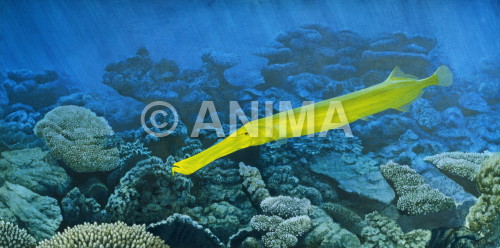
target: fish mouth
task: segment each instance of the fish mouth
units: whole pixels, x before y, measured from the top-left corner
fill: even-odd
[[[231,137],[226,138],[220,142],[201,152],[195,155],[173,164],[172,172],[177,172],[186,175],[192,174],[192,173],[215,160],[225,156],[241,149],[248,147],[252,145],[252,138],[245,135],[241,136]]]

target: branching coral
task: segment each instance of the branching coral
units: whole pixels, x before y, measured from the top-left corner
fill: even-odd
[[[298,241],[297,237],[303,234],[309,230],[311,226],[311,220],[308,216],[304,215],[294,217],[284,220],[278,216],[273,216],[257,215],[252,218],[251,223],[250,223],[253,228],[260,231],[265,231],[266,233],[262,238],[263,243],[267,247],[290,247],[295,245]]]
[[[122,222],[116,222],[118,223],[106,224],[84,224],[75,226],[64,231],[63,233],[59,233],[49,240],[42,241],[36,248],[52,248],[56,247],[75,248],[93,248],[97,247],[108,248],[120,247],[135,248],[141,248],[145,247],[152,248],[168,248],[169,246],[164,243],[164,241],[157,237],[146,231],[146,227],[143,225],[138,225],[128,226]]]
[[[109,126],[105,119],[101,117],[97,117],[92,111],[78,106],[69,105],[55,108],[46,114],[44,118],[36,124],[34,131],[37,136],[43,138],[55,156],[56,157],[63,160],[67,166],[77,172],[85,172],[108,171],[117,167],[119,163],[119,153],[117,147],[107,147],[108,138],[115,133]]]
[[[258,231],[267,232],[261,239],[266,247],[290,247],[295,245],[298,241],[297,237],[303,234],[309,230],[311,226],[311,220],[308,215],[311,208],[310,201],[306,199],[293,198],[286,196],[280,196],[276,197],[268,197],[261,202],[261,207],[264,213],[269,214],[270,215],[256,215],[251,219],[250,224],[252,228]]]
[[[500,242],[498,238],[500,235],[500,153],[495,153],[483,162],[481,169],[476,178],[476,182],[479,190],[482,194],[479,198],[477,203],[472,207],[470,209],[467,218],[468,225],[472,231],[477,231],[484,235],[487,243],[491,243],[495,246],[500,246]]]
[[[382,174],[393,186],[398,195],[397,208],[403,212],[412,215],[435,213],[440,212],[455,206],[454,202],[451,198],[446,196],[436,189],[425,183],[423,177],[418,174],[415,170],[405,165],[400,165],[391,161],[380,167]]]
[[[465,178],[473,182],[481,168],[481,163],[492,154],[487,152],[483,153],[474,153],[452,152],[446,152],[432,156],[425,157],[423,161],[429,162],[433,164],[442,171],[451,173],[457,176]]]
[[[431,235],[431,231],[418,229],[404,234],[400,227],[399,227],[395,221],[387,217],[381,215],[376,211],[365,216],[365,221],[367,222],[367,226],[363,229],[361,234],[366,240],[362,247],[364,248],[381,247],[404,248],[424,248],[430,239]]]
[[[303,215],[307,215],[311,209],[311,205],[309,200],[304,198],[303,199],[288,197],[290,196],[279,196],[275,197],[269,197],[263,200],[260,205],[263,211],[268,214],[277,215],[281,217],[286,218]]]
[[[29,234],[25,230],[20,228],[16,225],[12,223],[2,220],[0,220],[0,247],[7,248],[34,248],[36,244],[36,240]]]

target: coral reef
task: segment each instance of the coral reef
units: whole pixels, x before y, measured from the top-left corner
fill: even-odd
[[[141,161],[123,177],[113,193],[109,198],[106,209],[112,220],[120,220],[129,223],[147,223],[166,218],[172,214],[178,212],[184,207],[188,206],[196,200],[190,193],[192,183],[190,179],[180,176],[175,177],[170,173],[171,169],[160,159],[156,157],[151,158]]]
[[[418,229],[407,233],[404,233],[394,220],[381,215],[376,211],[365,216],[365,221],[367,222],[367,226],[363,228],[361,235],[367,241],[363,244],[362,248],[381,247],[408,248],[425,248],[431,237],[431,231]]]
[[[264,168],[264,174],[267,184],[268,189],[275,195],[288,195],[300,198],[307,198],[314,204],[320,205],[323,200],[323,194],[331,199],[335,199],[335,192],[329,185],[316,181],[309,181],[306,185],[307,178],[303,174],[301,178],[306,180],[300,181],[294,174],[294,170],[291,166],[285,165],[283,166],[275,166]]]
[[[248,166],[241,162],[239,165],[239,173],[242,178],[243,182],[242,184],[246,191],[249,195],[252,202],[257,204],[261,202],[266,198],[270,196],[269,192],[266,188],[265,184],[258,169],[254,167]]]
[[[113,90],[104,90],[97,92],[82,91],[76,92],[70,95],[60,97],[57,101],[55,105],[56,106],[74,105],[88,109],[100,116],[104,117],[108,121],[110,126],[116,131],[122,131],[134,128],[140,125],[140,115],[145,105],[131,98],[122,96]],[[128,106],[125,108],[121,107],[123,106]]]
[[[122,222],[115,222],[117,223],[105,224],[87,224],[78,225],[68,229],[63,232],[56,235],[49,240],[45,240],[39,243],[38,248],[66,247],[69,248],[86,248],[101,247],[105,248],[120,247],[140,248],[140,247],[163,248],[169,248],[160,238],[154,236],[150,233],[146,231],[145,225],[136,225],[128,226]]]
[[[394,187],[398,195],[397,205],[398,209],[405,213],[412,215],[435,213],[454,207],[455,203],[451,198],[446,196],[439,191],[426,184],[421,176],[416,173],[416,171],[405,165],[400,165],[391,161],[380,167],[382,174]]]
[[[260,206],[262,210],[266,215],[255,215],[250,221],[250,226],[255,230],[266,233],[262,236],[262,241],[265,247],[292,247],[296,245],[298,241],[297,237],[302,235],[308,231],[311,226],[311,220],[308,215],[311,207],[309,200],[305,199],[293,198],[286,196],[279,196],[275,197],[268,197],[261,202]]]
[[[276,197],[269,197],[263,200],[260,205],[263,212],[269,215],[255,215],[250,222],[250,226],[254,229],[258,231],[266,232],[262,239],[263,244],[267,247],[292,247],[296,245],[298,241],[297,236],[300,236],[309,230],[311,226],[311,220],[308,214],[311,208],[310,201],[306,199],[293,198],[286,196],[278,196]]]
[[[305,199],[294,198],[287,196],[278,196],[276,197],[269,197],[265,199],[261,202],[260,206],[263,212],[269,214],[273,215],[277,215],[283,218],[287,218],[292,217],[303,215],[307,215],[310,210],[311,205],[309,200],[304,198]]]
[[[452,152],[444,153],[424,158],[424,161],[432,163],[442,171],[448,172],[471,181],[474,181],[481,168],[481,163],[492,154],[488,153],[474,153]]]
[[[477,185],[481,195],[475,205],[471,207],[470,211],[467,217],[467,221],[468,225],[472,231],[478,231],[483,235],[485,239],[484,243],[494,246],[499,246],[500,242],[498,239],[500,232],[500,153],[495,153],[485,160],[482,164],[481,169],[476,178]]]
[[[360,247],[361,244],[359,239],[352,233],[340,227],[340,225],[336,223],[319,207],[313,206],[311,211],[310,216],[312,220],[312,227],[310,232],[305,235],[303,245],[301,242],[301,247],[310,248],[341,248]]]
[[[114,169],[118,166],[119,155],[117,147],[107,147],[107,138],[114,134],[104,118],[98,117],[91,111],[81,107],[69,105],[58,107],[48,112],[42,120],[37,123],[34,130],[35,134],[44,139],[56,158],[63,160],[67,166],[77,172],[84,172],[107,171]]]
[[[368,156],[364,156],[357,152],[352,152],[352,150],[348,150],[345,152],[333,152],[322,154],[316,157],[316,160],[310,165],[312,171],[329,177],[338,182],[340,188],[348,192],[354,193],[379,202],[387,204],[391,202],[394,198],[394,192],[384,178],[380,172],[377,161]]]
[[[366,224],[360,216],[355,212],[348,208],[347,208],[340,204],[328,202],[321,205],[321,208],[331,217],[338,223],[343,227],[355,234],[360,235],[361,231],[365,226]]]
[[[38,240],[49,238],[55,233],[62,221],[62,217],[60,208],[56,199],[45,196],[41,196],[22,186],[5,181],[0,189],[0,216],[4,219],[16,224],[24,228]]]
[[[213,203],[206,207],[195,207],[191,209],[182,211],[187,215],[190,216],[196,220],[200,224],[207,227],[219,238],[224,241],[228,240],[230,236],[238,231],[238,229],[244,226],[244,223],[247,223],[249,217],[247,211],[242,210],[235,206],[227,202],[223,201],[221,202]]]
[[[29,234],[23,229],[12,223],[0,219],[0,247],[11,248],[34,248],[36,245],[36,240]]]
[[[8,96],[10,104],[21,103],[31,106],[35,109],[39,109],[50,106],[56,103],[56,102],[59,97],[68,95],[76,91],[76,87],[67,78],[63,77],[54,71],[35,72],[27,70],[18,70],[16,71],[11,71],[7,72],[7,79],[2,82]]]
[[[481,165],[484,160],[492,154],[489,152],[475,153],[451,152],[447,152],[423,158],[425,161],[434,164],[441,172],[462,186],[465,191],[477,196],[480,194],[476,186],[475,179],[481,168]]]
[[[44,143],[34,135],[33,130],[36,123],[41,117],[40,113],[33,110],[31,106],[20,104],[14,104],[9,106],[0,108],[5,116],[0,120],[0,151],[39,147]]]
[[[66,226],[72,226],[83,223],[88,222],[94,222],[99,219],[99,215],[101,207],[99,203],[93,198],[87,198],[82,194],[78,188],[75,188],[70,191],[67,194],[61,201],[61,207],[63,219],[63,224]]]
[[[188,216],[180,214],[174,214],[165,220],[149,225],[147,230],[163,239],[165,243],[173,247],[180,247],[191,248],[204,247],[208,248],[225,247],[216,236],[208,229],[204,228]]]
[[[196,139],[188,136],[203,100],[214,101],[226,135],[230,127],[227,100],[238,100],[247,116],[256,108],[250,102],[271,101],[274,113],[279,110],[279,101],[290,101],[293,107],[301,106],[303,101],[319,101],[359,90],[384,81],[395,66],[419,77],[428,76],[440,63],[448,64],[435,37],[399,33],[365,36],[349,30],[336,31],[322,25],[307,25],[278,35],[274,41],[254,53],[262,63],[260,68],[245,68],[246,61],[236,55],[208,49],[200,52],[201,66],[197,67],[150,55],[148,50],[141,48],[132,56],[105,66],[102,83],[105,87],[78,89],[62,73],[50,71],[40,72],[21,70],[0,73],[0,219],[0,247],[35,247],[35,240],[44,240],[38,247],[297,247],[311,248],[394,247],[498,247],[499,225],[499,155],[486,152],[499,150],[500,134],[498,86],[498,60],[486,60],[478,65],[477,75],[466,75],[454,68],[455,84],[449,88],[429,87],[407,112],[389,110],[350,124],[355,137],[346,137],[343,130],[330,130],[323,136],[292,138],[243,150],[215,161],[188,177],[170,174],[173,163],[198,153],[219,140],[214,131],[204,129]],[[175,131],[166,137],[151,136],[140,125],[141,109],[152,101],[167,101],[179,109],[180,120]],[[174,122],[172,115],[156,117],[155,121],[170,125]],[[145,124],[156,132],[162,132],[147,119]],[[258,117],[268,114],[259,106]],[[10,239],[20,240],[14,245]],[[134,224],[152,224],[147,227]]]
[[[432,231],[432,235],[431,239],[428,244],[428,247],[437,248],[451,248],[455,247],[464,248],[474,248],[478,247],[480,238],[479,234],[470,230],[466,227],[460,227],[452,229],[442,228],[437,228]]]
[[[39,147],[35,148],[29,148],[21,150],[7,151],[1,153],[2,157],[0,160],[0,170],[2,179],[0,181],[5,180],[21,185],[40,195],[54,196],[61,196],[65,194],[69,191],[72,180],[63,168],[61,168],[47,151],[43,151]]]

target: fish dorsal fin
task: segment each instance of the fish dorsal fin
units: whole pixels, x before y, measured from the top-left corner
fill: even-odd
[[[407,112],[411,109],[411,105],[416,101],[421,98],[424,93],[423,90],[416,98],[404,105],[398,108],[395,108],[398,110],[403,112]]]
[[[397,78],[405,78],[418,79],[418,78],[412,75],[404,73],[399,67],[400,66],[396,66],[391,73],[388,78],[388,79]]]

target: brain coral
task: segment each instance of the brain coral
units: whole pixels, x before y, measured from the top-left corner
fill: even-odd
[[[104,224],[88,224],[78,225],[68,229],[63,232],[56,235],[52,239],[43,241],[36,247],[41,248],[52,248],[56,247],[75,248],[112,248],[116,247],[127,248],[168,248],[169,246],[164,243],[164,241],[148,232],[146,230],[145,225],[138,225],[128,226],[122,222],[116,222],[118,223]]]
[[[12,223],[2,220],[0,220],[0,247],[7,248],[34,248],[36,244],[36,240],[23,229],[21,229],[16,225]]]
[[[107,147],[107,143],[109,136],[114,135],[113,131],[104,118],[96,116],[96,114],[89,110],[78,106],[69,105],[55,108],[46,114],[44,118],[37,123],[34,130],[35,134],[45,140],[47,144],[52,151],[54,156],[64,161],[66,165],[77,172],[85,172],[108,171],[117,167],[119,160],[119,153],[117,147]]]

